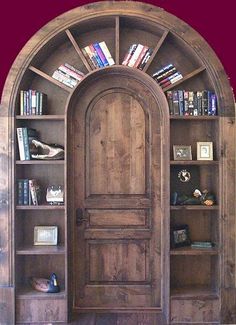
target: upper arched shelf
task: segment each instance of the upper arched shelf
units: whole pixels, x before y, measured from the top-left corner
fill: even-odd
[[[211,89],[217,93],[220,107],[224,107],[224,114],[233,115],[233,98],[227,77],[220,62],[214,52],[200,35],[184,22],[160,8],[147,4],[129,1],[121,1],[117,2],[109,1],[102,1],[76,8],[54,19],[35,34],[22,50],[16,59],[10,72],[5,85],[2,100],[3,109],[14,108],[10,115],[14,115],[19,105],[19,93],[21,89],[33,88],[50,94],[48,109],[51,114],[63,114],[67,98],[74,90],[56,81],[51,77],[54,71],[62,64],[66,62],[76,67],[87,75],[91,74],[91,69],[82,52],[82,48],[92,43],[105,41],[115,61],[115,65],[120,65],[130,45],[134,43],[140,43],[153,49],[153,54],[142,72],[150,76],[156,71],[165,65],[172,63],[183,76],[181,80],[163,89],[164,92],[170,89],[187,88],[188,90]]]

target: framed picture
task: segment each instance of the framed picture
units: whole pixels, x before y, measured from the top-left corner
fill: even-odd
[[[58,239],[58,227],[56,226],[35,226],[34,229],[34,245],[57,245]]]
[[[173,152],[174,160],[192,160],[192,157],[191,146],[178,145],[174,145],[173,148]]]
[[[213,160],[213,143],[211,142],[197,142],[197,160]]]
[[[189,234],[189,228],[187,224],[179,224],[177,225],[173,225],[175,226],[171,227],[171,248],[176,248],[186,246],[190,246],[191,244],[191,242]]]

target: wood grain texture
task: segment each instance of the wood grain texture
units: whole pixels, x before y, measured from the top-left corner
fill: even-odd
[[[214,142],[215,156],[220,163],[213,166],[198,166],[201,170],[200,185],[215,190],[218,200],[217,205],[213,209],[189,207],[185,211],[196,211],[202,216],[209,211],[209,215],[200,220],[200,229],[211,228],[211,237],[218,241],[221,255],[217,257],[200,256],[196,257],[171,256],[171,282],[173,286],[196,285],[210,286],[215,293],[221,287],[222,296],[221,315],[221,323],[235,323],[236,254],[235,241],[235,109],[233,96],[227,76],[218,58],[202,37],[186,24],[162,9],[143,3],[128,1],[103,1],[74,9],[58,17],[41,29],[26,45],[18,56],[8,76],[3,93],[0,112],[0,127],[2,144],[0,150],[0,197],[1,201],[0,218],[0,285],[12,286],[15,273],[17,286],[24,284],[34,269],[35,264],[39,265],[38,275],[48,273],[53,267],[57,270],[63,282],[67,282],[66,269],[67,259],[63,260],[57,256],[50,257],[48,265],[43,256],[29,257],[18,256],[12,265],[13,250],[11,245],[14,241],[14,216],[18,231],[17,244],[22,244],[19,234],[23,228],[23,223],[20,219],[25,210],[34,212],[36,208],[28,208],[12,210],[15,201],[14,184],[14,174],[24,177],[28,168],[30,176],[37,175],[39,170],[44,186],[50,180],[62,181],[62,168],[42,166],[18,164],[15,171],[15,126],[23,125],[39,127],[39,121],[17,119],[15,124],[14,116],[19,113],[19,90],[30,88],[49,93],[48,114],[70,114],[70,105],[75,108],[75,98],[78,93],[78,88],[71,91],[51,79],[52,71],[66,60],[85,72],[89,70],[80,51],[85,46],[97,41],[101,36],[106,42],[116,63],[122,60],[130,45],[135,42],[143,44],[156,49],[145,74],[129,69],[130,77],[121,85],[130,90],[137,79],[143,79],[142,87],[151,91],[160,108],[160,116],[161,124],[153,123],[152,128],[154,142],[150,142],[147,133],[149,123],[145,124],[145,148],[154,145],[150,152],[150,159],[145,165],[145,182],[140,180],[139,189],[145,187],[145,197],[133,197],[128,200],[101,195],[101,199],[90,197],[86,200],[77,200],[78,206],[70,204],[68,210],[70,229],[71,247],[79,238],[83,239],[77,253],[82,255],[86,248],[83,242],[92,238],[90,230],[85,237],[83,228],[75,232],[71,231],[75,223],[75,209],[79,206],[86,209],[152,209],[154,204],[153,214],[158,216],[152,223],[154,239],[150,246],[151,267],[150,271],[154,273],[153,282],[156,289],[152,303],[157,301],[160,297],[167,322],[169,317],[169,254],[168,250],[169,234],[169,171],[166,167],[160,175],[160,166],[167,167],[169,160],[169,153],[154,144],[163,141],[163,149],[169,148],[169,123],[166,118],[169,112],[162,92],[150,77],[153,71],[168,63],[168,59],[176,65],[184,76],[183,80],[174,86],[192,90],[211,89],[217,92],[220,121],[216,118],[210,124],[205,118],[192,121],[188,126],[173,120],[171,131],[171,146],[176,140],[181,145],[183,140],[191,144],[196,142],[201,135],[207,140]],[[61,141],[67,146],[60,124],[45,124],[44,120],[40,127],[46,141]],[[77,172],[75,179],[70,179],[67,195],[74,201],[74,194],[71,190],[76,182],[80,182],[79,195],[84,198],[90,195],[83,173]],[[121,74],[120,67],[115,66],[88,73],[79,87],[83,93],[85,82],[103,76],[107,79],[112,70],[116,74]],[[75,119],[74,124],[81,129],[77,134],[82,138],[73,140],[71,144],[72,152],[80,151],[85,142],[84,128],[79,119]],[[176,308],[176,317],[195,317],[197,310],[193,304],[187,303],[187,310]],[[152,322],[152,317],[131,315],[129,321],[147,325]],[[146,232],[128,231],[123,233],[129,237],[136,236],[137,241],[147,239]],[[213,306],[206,303],[203,307],[209,317],[218,317]],[[123,216],[119,226],[121,230],[113,233],[122,241],[122,228],[127,226]],[[136,217],[130,215],[132,227],[142,227],[135,224],[142,221],[137,213]],[[112,227],[115,220],[106,225],[107,219],[103,217],[98,227]],[[32,313],[36,323],[40,317],[35,303]],[[87,165],[83,160],[76,161],[78,169],[84,170]],[[116,167],[114,188],[121,190]],[[127,152],[126,133],[122,132],[122,145]],[[10,301],[7,307],[9,314],[15,315],[13,305]],[[98,93],[102,91],[103,83],[100,79],[95,88]],[[162,264],[162,287],[160,283],[160,273],[154,271]],[[175,207],[170,210],[177,214],[186,209]],[[78,267],[78,274],[84,273],[84,266],[82,262]],[[124,124],[125,128],[134,126],[129,118]],[[68,125],[66,141],[71,138],[70,125]],[[38,211],[43,215],[48,206],[41,206]],[[68,175],[74,167],[68,159]],[[163,315],[154,320],[164,325]],[[111,235],[102,231],[103,241]],[[83,294],[83,284],[75,288]],[[121,99],[113,98],[116,103],[123,104]],[[120,149],[117,145],[113,145],[110,151]],[[118,114],[119,119],[126,113],[122,110]],[[83,320],[93,321],[94,317],[89,316]],[[125,300],[127,294],[117,291]],[[134,161],[131,165],[136,168],[139,163]],[[146,223],[147,227],[152,222],[151,217]],[[202,238],[207,238],[207,233],[202,232]],[[211,173],[220,174],[213,179]],[[164,229],[161,234],[154,229]],[[66,219],[64,225],[59,225],[66,230]],[[93,233],[94,238],[98,235],[98,231]],[[71,292],[75,283],[72,279]],[[62,320],[67,311],[60,315]],[[32,222],[25,229],[30,230]],[[113,118],[117,114],[114,107]],[[147,98],[145,91],[142,97]],[[137,136],[133,134],[129,139],[133,138]],[[89,225],[85,221],[84,228]],[[137,99],[139,93],[136,87]],[[194,230],[194,236],[199,236]],[[152,170],[152,176],[148,173]]]

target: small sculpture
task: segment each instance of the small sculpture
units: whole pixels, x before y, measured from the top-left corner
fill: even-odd
[[[33,154],[32,152],[31,157],[34,159],[49,159],[56,160],[63,159],[64,157],[64,147],[60,145],[54,144],[47,144],[42,142],[35,139],[34,140],[33,138],[32,143],[38,150],[41,150],[41,153]]]
[[[209,193],[206,189],[201,192],[199,189],[195,189],[192,195],[192,196],[187,195],[183,194],[184,195],[178,195],[177,191],[172,194],[172,200],[171,204],[174,205],[204,205],[211,206],[215,204],[215,198],[213,194]]]
[[[39,278],[34,277],[30,278],[30,283],[33,288],[38,291],[48,293],[58,293],[60,290],[60,288],[57,281],[57,277],[55,273],[52,273],[49,279]]]

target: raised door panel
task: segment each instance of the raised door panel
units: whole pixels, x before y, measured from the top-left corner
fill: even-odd
[[[86,157],[89,161],[89,169],[87,170],[88,194],[145,194],[145,119],[143,110],[139,102],[121,89],[114,89],[111,91],[106,91],[98,96],[94,101],[94,106],[92,103],[92,110],[88,117],[87,126],[88,144]]]

